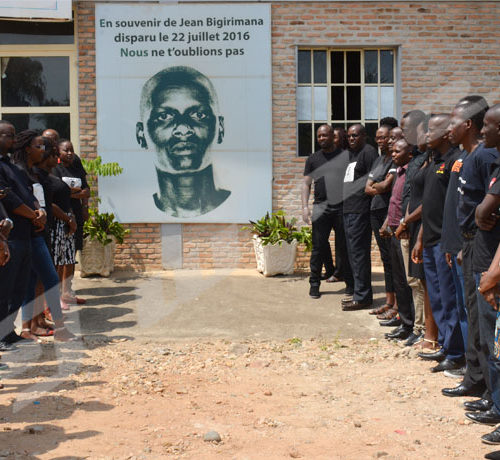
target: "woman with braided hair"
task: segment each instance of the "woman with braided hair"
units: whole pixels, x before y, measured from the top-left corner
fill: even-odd
[[[42,227],[36,232],[32,233],[31,243],[32,249],[32,260],[30,278],[26,295],[23,304],[23,326],[21,336],[26,339],[39,341],[38,336],[49,336],[53,335],[56,340],[63,341],[74,340],[75,336],[65,329],[61,309],[59,289],[59,278],[45,240]],[[52,160],[54,167],[57,161],[53,156],[48,154],[51,146],[35,131],[27,130],[21,132],[16,136],[13,151],[13,159],[19,168],[24,170],[41,208],[50,207],[52,212],[52,203],[47,201],[45,197],[47,191],[47,196],[51,195],[50,191],[46,186],[45,191],[40,181],[41,171],[36,169],[36,165],[44,165]],[[49,328],[32,327],[34,304],[36,297],[36,285],[38,280],[42,282],[45,297],[55,325],[55,331]]]

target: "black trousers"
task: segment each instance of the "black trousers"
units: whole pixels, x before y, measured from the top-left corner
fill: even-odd
[[[479,318],[478,301],[475,278],[472,265],[473,253],[473,239],[467,239],[463,241],[462,252],[462,267],[464,280],[465,300],[467,311],[468,328],[467,337],[467,347],[465,352],[466,362],[466,372],[463,382],[468,386],[475,384],[482,383],[486,385],[488,393],[484,395],[486,399],[491,399],[491,390],[488,377],[488,367],[487,356],[481,348]]]
[[[394,292],[394,287],[391,262],[390,251],[391,242],[389,238],[382,238],[379,233],[379,231],[387,216],[387,209],[380,209],[378,210],[371,211],[370,216],[371,227],[376,239],[384,269],[385,291],[390,293]]]
[[[310,284],[320,286],[322,265],[324,265],[328,274],[335,274],[335,276],[344,278],[347,288],[347,293],[352,293],[353,283],[352,273],[347,253],[342,210],[334,210],[315,205],[313,209],[312,228],[312,249],[310,261]],[[329,238],[332,228],[335,233],[335,258],[336,266],[334,269],[331,250],[329,242]]]
[[[348,213],[344,214],[344,221],[349,261],[351,265],[354,282],[354,289],[353,300],[364,303],[371,304],[373,300],[373,294],[371,280],[371,234],[370,215],[368,211],[367,213]]]
[[[407,330],[413,330],[415,318],[415,313],[411,287],[408,284],[407,279],[401,246],[401,242],[394,235],[388,240],[390,243],[390,247],[391,263],[395,294],[398,306],[398,312],[403,325]]]

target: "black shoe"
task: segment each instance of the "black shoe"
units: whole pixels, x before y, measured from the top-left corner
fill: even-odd
[[[24,341],[26,339],[24,339],[13,331],[10,332],[10,333],[1,339],[1,341],[11,344],[12,344],[16,343],[20,341]]]
[[[443,388],[441,391],[443,395],[451,397],[476,396],[481,397],[484,391],[484,385],[476,384],[477,385],[467,386],[462,383],[456,387],[450,388]]]
[[[452,360],[447,358],[442,361],[436,366],[432,368],[431,367],[431,372],[435,373],[445,371],[443,370],[457,369],[463,366],[464,362],[464,360],[463,359],[457,360]]]
[[[350,301],[352,302],[348,302],[342,303],[342,310],[345,311],[352,311],[359,310],[372,307],[372,303],[355,301],[355,300]]]
[[[490,425],[495,425],[500,423],[500,414],[492,410],[484,412],[466,412],[465,415],[466,417],[476,423]]]
[[[393,327],[400,326],[402,323],[400,319],[397,316],[389,320],[383,320],[379,322],[380,326]]]
[[[420,334],[411,333],[407,340],[405,341],[404,345],[407,346],[412,346],[416,343],[422,338],[422,334],[418,333]]]
[[[500,427],[490,433],[486,434],[481,437],[482,442],[486,443],[484,444],[496,445],[500,444]],[[490,458],[488,457],[487,457],[485,458]]]
[[[0,341],[0,351],[3,352],[12,352],[19,351],[16,346],[11,344],[4,341]]]
[[[426,353],[422,352],[418,353],[418,357],[419,357],[424,360],[430,360],[440,362],[444,360],[446,356],[446,353],[441,348],[441,350],[431,353]]]
[[[389,332],[384,334],[385,338],[389,338],[389,336],[397,333],[405,329],[406,328],[402,325],[400,325]]]
[[[469,411],[485,412],[491,409],[492,405],[492,402],[486,399],[482,398],[477,400],[469,401],[464,402],[464,407]]]
[[[406,329],[404,327],[394,333],[385,334],[387,339],[404,340],[408,339],[412,333],[411,329]]]
[[[319,286],[313,285],[311,285],[310,288],[309,292],[309,296],[314,299],[319,299],[321,296],[319,289]]]

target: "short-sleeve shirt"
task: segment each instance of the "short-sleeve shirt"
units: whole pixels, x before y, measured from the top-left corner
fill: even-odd
[[[348,153],[337,148],[334,152],[326,152],[320,150],[310,155],[305,162],[304,175],[312,178],[314,182],[314,204],[327,203],[330,209],[342,209],[342,185],[348,161]]]
[[[357,213],[355,214],[367,213],[370,211],[371,197],[364,193],[367,178],[369,173],[372,169],[375,161],[378,157],[378,153],[374,147],[366,143],[365,146],[358,152],[348,149],[349,161],[344,178],[344,184],[343,191],[344,203],[343,210],[344,214],[349,213]]]
[[[460,154],[460,150],[454,146],[442,157],[437,153],[428,168],[425,178],[425,183],[423,192],[422,209],[423,243],[424,247],[430,247],[440,243],[443,220],[443,214],[447,190],[453,165]]]
[[[458,217],[460,228],[463,233],[475,232],[477,228],[475,222],[475,210],[477,205],[481,203],[488,189],[491,170],[491,166],[498,157],[498,150],[491,148],[486,148],[483,144],[479,144],[479,146],[464,159],[462,168],[459,177],[459,183],[458,190],[459,194],[458,213]]]
[[[391,158],[387,158],[386,156],[381,156],[376,159],[368,176],[368,178],[374,181],[374,183],[378,183],[384,180],[389,173],[396,174],[396,168],[393,163]],[[371,211],[375,211],[383,209],[388,209],[390,197],[391,197],[391,190],[383,194],[378,194],[372,197],[371,206]]]
[[[478,229],[474,239],[473,254],[473,272],[480,273],[488,270],[500,242],[500,208],[495,211],[495,213],[499,218],[495,226],[489,231]],[[498,196],[500,196],[500,159],[497,159],[493,165],[493,171],[490,177],[487,194]]]
[[[466,152],[461,152],[452,167],[447,191],[445,200],[445,204],[443,214],[443,221],[441,239],[441,249],[443,253],[449,253],[456,256],[462,248],[463,242],[462,236],[458,222],[457,214],[458,202],[458,188],[459,174],[463,165],[463,162],[467,154]]]

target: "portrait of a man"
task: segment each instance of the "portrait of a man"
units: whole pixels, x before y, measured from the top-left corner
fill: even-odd
[[[175,66],[163,69],[147,80],[142,89],[140,101],[140,120],[136,124],[136,139],[141,148],[155,151],[155,164],[159,188],[159,192],[154,194],[153,199],[157,208],[174,217],[185,218],[200,216],[214,210],[227,200],[232,192],[217,187],[214,180],[214,174],[210,152],[213,145],[222,143],[224,136],[224,118],[219,112],[218,99],[213,85],[207,77],[192,67]]]

